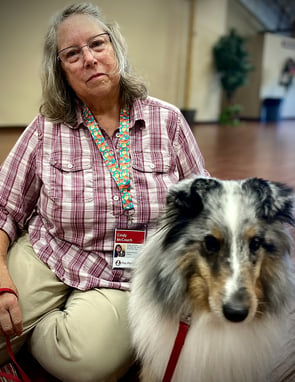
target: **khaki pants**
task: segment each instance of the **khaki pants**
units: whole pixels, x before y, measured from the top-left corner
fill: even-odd
[[[23,319],[24,330],[22,336],[11,338],[12,350],[16,353],[27,340],[31,353],[46,370],[60,380],[70,382],[95,382],[104,381],[111,382],[116,381],[128,368],[131,362],[132,355],[128,325],[127,307],[129,292],[111,289],[94,289],[83,292],[69,287],[62,283],[48,267],[37,258],[26,234],[19,238],[12,247],[8,255],[8,267],[11,275],[18,289]],[[4,339],[0,337],[0,363],[8,362],[8,358]]]

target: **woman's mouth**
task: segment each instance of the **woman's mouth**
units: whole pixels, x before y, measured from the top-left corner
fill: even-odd
[[[104,76],[104,73],[97,73],[92,75],[87,79],[87,83],[88,82],[92,80],[94,80],[103,76]]]

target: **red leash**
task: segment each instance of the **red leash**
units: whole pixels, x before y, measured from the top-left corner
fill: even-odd
[[[29,378],[24,371],[17,362],[14,356],[11,346],[10,340],[8,336],[6,338],[6,344],[9,356],[10,356],[17,369],[19,374],[21,377],[21,379],[12,375],[6,374],[6,378],[10,379],[14,381],[21,382],[31,382]],[[2,374],[3,373],[0,373],[0,377]]]
[[[184,344],[187,333],[190,326],[187,322],[180,321],[177,335],[175,339],[174,345],[170,356],[162,382],[170,382],[173,376],[179,357],[181,351]]]
[[[21,379],[16,376],[15,375],[3,372],[0,372],[0,377],[4,377],[9,380],[11,380],[17,382],[31,382],[29,378],[23,370],[17,363],[13,353],[11,345],[9,336],[6,336],[6,345],[8,353],[18,371],[18,372],[22,379]],[[13,290],[9,288],[0,288],[0,293],[8,292],[14,294],[18,299],[18,297],[17,293]]]

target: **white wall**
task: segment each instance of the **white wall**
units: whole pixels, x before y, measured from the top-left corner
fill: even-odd
[[[295,80],[287,91],[279,84],[282,70],[287,59],[292,57],[295,61],[295,38],[267,33],[257,35],[250,38],[247,45],[249,51],[252,57],[255,69],[249,76],[249,83],[245,86],[239,89],[237,93],[236,102],[243,105],[242,117],[259,119],[261,115],[261,107],[264,99],[269,98],[279,98],[283,99],[280,112],[281,118],[295,118]]]
[[[260,97],[261,99],[273,97],[283,98],[281,113],[282,118],[295,118],[295,80],[286,93],[284,87],[280,86],[279,83],[282,69],[287,59],[291,58],[295,61],[295,38],[281,36],[268,33],[264,35],[263,57],[262,62],[262,80],[260,92]]]

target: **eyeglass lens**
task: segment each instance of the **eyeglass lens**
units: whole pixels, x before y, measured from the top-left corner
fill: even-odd
[[[88,47],[88,49],[92,52],[99,53],[103,51],[106,47],[107,43],[110,41],[108,33],[104,33],[104,34],[97,35],[90,39],[87,44],[81,47],[77,46],[74,46],[62,49],[59,53],[58,56],[62,62],[67,63],[72,63],[76,62],[81,58],[83,54],[82,52],[83,48]]]

